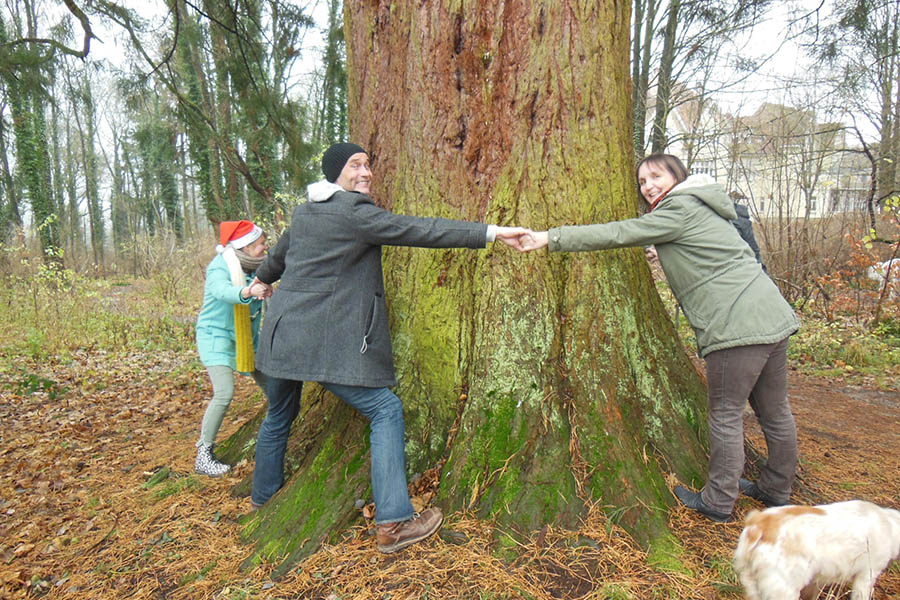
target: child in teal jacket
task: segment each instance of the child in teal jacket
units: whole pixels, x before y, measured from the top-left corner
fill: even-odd
[[[196,335],[198,351],[202,362],[207,369],[213,388],[213,396],[203,416],[200,437],[196,445],[198,450],[195,462],[195,472],[215,477],[225,474],[231,468],[218,460],[213,453],[215,439],[233,397],[236,362],[236,340],[234,306],[238,304],[249,304],[253,345],[255,350],[258,336],[264,289],[260,284],[252,285],[255,272],[267,252],[266,237],[261,228],[246,220],[220,222],[220,243],[216,255],[207,267],[203,304],[197,320]],[[265,381],[262,373],[254,369],[251,375],[264,390]]]

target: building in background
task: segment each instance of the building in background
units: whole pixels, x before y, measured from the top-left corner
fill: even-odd
[[[707,173],[725,185],[734,199],[749,206],[752,215],[758,219],[785,217],[798,218],[818,218],[838,213],[865,211],[865,204],[871,185],[871,162],[861,149],[849,144],[846,128],[839,123],[819,122],[815,112],[773,103],[763,103],[756,112],[748,116],[735,116],[722,111],[714,102],[682,87],[678,91],[679,103],[667,116],[668,151],[682,158],[692,173]]]

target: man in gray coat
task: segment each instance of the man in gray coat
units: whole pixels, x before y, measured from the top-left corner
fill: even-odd
[[[302,381],[315,381],[370,419],[371,477],[376,512],[377,548],[383,552],[394,552],[434,534],[443,519],[439,508],[430,508],[416,515],[409,500],[405,466],[405,435],[402,402],[388,388],[396,384],[381,261],[381,245],[394,245],[439,248],[480,248],[497,239],[521,250],[519,240],[528,230],[452,220],[398,215],[378,207],[368,195],[372,175],[366,150],[354,143],[333,144],[322,156],[322,170],[327,179],[308,186],[309,201],[295,208],[290,226],[255,274],[260,282],[270,285],[280,279],[279,287],[272,295],[260,334],[256,360],[258,369],[267,375],[268,412],[259,430],[251,501],[254,507],[264,504],[283,484],[283,460],[291,424],[298,414]]]

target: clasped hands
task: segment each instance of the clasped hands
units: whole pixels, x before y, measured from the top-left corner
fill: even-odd
[[[496,239],[512,247],[521,252],[533,251],[547,246],[549,242],[549,235],[548,231],[536,232],[526,228],[516,227],[497,227],[496,232]]]
[[[548,231],[536,232],[526,228],[516,227],[496,227],[496,239],[521,252],[533,251],[547,246],[549,241]],[[260,300],[270,297],[274,291],[272,286],[255,278],[246,289],[248,293],[245,297],[253,297]]]
[[[260,281],[258,278],[254,277],[253,281],[245,288],[247,291],[247,295],[245,296],[242,289],[242,297],[246,298],[253,297],[259,300],[262,300],[272,296],[273,290],[273,286]]]

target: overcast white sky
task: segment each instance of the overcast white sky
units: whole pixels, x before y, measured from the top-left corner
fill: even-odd
[[[751,30],[737,33],[733,36],[732,51],[742,58],[764,59],[761,67],[743,82],[721,93],[720,104],[742,114],[754,111],[763,101],[790,103],[789,99],[785,97],[785,82],[805,70],[808,60],[801,50],[794,31],[791,26],[790,6],[786,3],[779,3],[772,7],[766,17]]]
[[[311,14],[316,24],[314,28],[310,29],[306,34],[301,55],[301,71],[311,71],[324,49],[324,39],[321,31],[327,27],[328,17],[328,8],[326,0],[288,0],[288,2],[302,8],[306,14]],[[91,56],[96,60],[106,59],[115,64],[120,63],[130,42],[117,26],[108,29],[103,22],[92,22],[92,26],[99,39],[91,42]],[[158,26],[166,30],[170,30],[171,24],[165,21],[170,11],[167,3],[160,0],[143,1],[139,0],[124,0],[123,4],[137,11],[141,16],[158,24]],[[55,8],[52,12],[57,12],[69,19],[73,18],[59,0],[52,0]],[[78,36],[82,35],[79,28]],[[79,36],[78,41],[79,46],[81,41]]]
[[[815,110],[819,122],[842,121],[849,126],[853,120],[846,114],[828,114],[828,107],[835,104],[823,96],[833,84],[817,81],[817,76],[828,77],[828,73],[816,65],[804,45],[810,42],[811,38],[801,36],[802,17],[812,15],[810,22],[823,24],[832,3],[821,0],[787,0],[775,4],[769,11],[766,18],[751,31],[736,33],[733,39],[735,52],[743,58],[771,57],[763,63],[760,69],[735,86],[716,94],[713,99],[724,109],[733,114],[744,116],[754,113],[762,103],[768,102]],[[878,138],[876,127],[859,114],[855,122],[867,139],[873,140]]]
[[[776,93],[780,87],[778,80],[786,76],[794,75],[803,63],[799,58],[797,45],[784,39],[791,33],[784,29],[789,19],[788,3],[778,3],[770,12],[770,16],[750,33],[736,37],[736,45],[746,47],[747,51],[755,55],[760,55],[771,49],[780,48],[777,57],[766,64],[760,72],[745,85],[728,92],[726,96],[735,98],[729,104],[738,105],[742,96],[750,94],[759,96],[761,90],[767,90],[771,93]],[[314,69],[324,49],[322,31],[327,25],[328,9],[326,0],[292,0],[312,15],[317,27],[307,32],[301,57],[301,63],[297,67],[297,76]],[[100,23],[95,23],[95,30],[100,39],[92,42],[91,53],[95,59],[107,59],[114,63],[119,63],[129,43],[128,38],[117,29],[109,30]],[[158,0],[143,2],[139,0],[130,0],[125,4],[134,4],[142,15],[159,23],[161,27],[167,29],[172,25],[161,22],[168,15],[169,9],[165,2]],[[818,5],[819,0],[810,0],[805,4]],[[63,13],[67,12],[60,2],[57,6]]]

